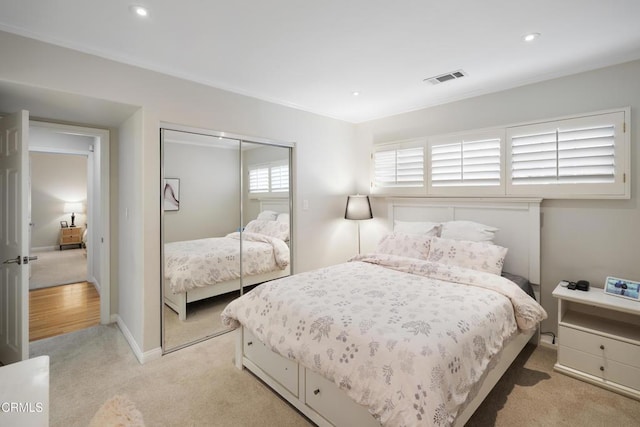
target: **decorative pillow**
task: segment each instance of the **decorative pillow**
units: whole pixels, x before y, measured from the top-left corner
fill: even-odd
[[[424,234],[394,232],[384,237],[379,243],[375,252],[385,254],[401,256],[426,260],[430,250],[430,244],[432,237]]]
[[[434,237],[431,240],[431,245],[428,257],[428,261],[440,262],[444,264],[457,266],[500,275],[502,270],[508,249],[503,247],[486,242],[478,242],[463,240],[457,240]]]
[[[289,223],[280,222],[273,220],[251,220],[247,225],[243,231],[261,234],[280,239],[284,241],[289,239]]]
[[[481,242],[489,242],[493,241],[494,235],[498,230],[497,228],[471,221],[450,221],[444,223],[440,237],[448,239],[463,240]]]
[[[432,236],[440,236],[442,224],[434,222],[401,221],[395,219],[394,224],[394,232],[406,233],[419,234],[426,234]]]
[[[258,220],[269,220],[274,221],[277,219],[278,213],[274,211],[270,210],[266,210],[261,212],[260,212],[258,216],[257,217]]]
[[[279,213],[276,220],[283,223],[289,224],[290,220],[290,217],[288,213]]]

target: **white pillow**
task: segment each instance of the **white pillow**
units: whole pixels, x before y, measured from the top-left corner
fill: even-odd
[[[280,239],[286,242],[289,238],[289,223],[280,222],[273,220],[251,220],[247,225],[243,231],[261,234],[272,237]]]
[[[283,223],[289,224],[290,220],[290,217],[288,213],[279,213],[276,220]]]
[[[376,253],[378,253],[401,256],[426,260],[430,250],[430,244],[432,237],[424,234],[394,232],[382,238],[377,247]]]
[[[259,220],[265,220],[274,221],[277,219],[278,213],[274,211],[270,210],[267,210],[260,212],[256,219]]]
[[[481,242],[492,242],[495,234],[499,229],[497,228],[471,221],[450,221],[444,223],[441,233],[439,237],[448,239],[463,240]]]
[[[406,221],[394,220],[394,232],[406,233],[421,234],[427,234],[433,236],[440,236],[441,228],[441,223],[430,222]]]
[[[430,249],[427,260],[444,264],[457,266],[500,275],[502,270],[508,249],[500,246],[494,245],[488,242],[479,242],[463,240],[457,240],[433,237],[430,243]]]

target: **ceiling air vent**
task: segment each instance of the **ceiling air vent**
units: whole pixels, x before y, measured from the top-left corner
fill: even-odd
[[[428,82],[434,85],[442,83],[447,81],[461,78],[466,76],[466,73],[462,70],[458,70],[453,72],[440,75],[424,79],[424,82]]]

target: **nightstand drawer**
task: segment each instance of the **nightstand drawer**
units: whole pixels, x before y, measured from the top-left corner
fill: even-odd
[[[61,231],[61,235],[64,237],[77,237],[81,236],[82,232],[81,228],[75,227],[72,227],[68,228],[62,228]]]
[[[607,360],[619,362],[633,367],[640,368],[640,346],[609,338],[560,325],[559,328],[559,342],[562,347],[569,347]]]
[[[63,236],[65,235],[61,236],[60,242],[61,244],[70,243],[80,243],[80,240],[78,236],[72,236],[74,235],[68,236]]]
[[[567,347],[561,344],[558,351],[558,363],[565,366],[578,370],[590,375],[600,378],[606,382],[608,381],[635,389],[640,389],[640,369],[600,357]]]

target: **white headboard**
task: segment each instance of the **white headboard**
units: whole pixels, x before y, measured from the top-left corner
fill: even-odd
[[[505,262],[504,271],[526,277],[531,283],[540,284],[540,199],[393,199],[389,203],[389,215],[392,230],[395,220],[410,221],[421,221],[442,222],[456,220],[469,220],[496,227],[499,229],[494,238],[494,243],[509,249]]]
[[[267,210],[274,211],[280,213],[290,213],[289,198],[275,198],[273,199],[268,199],[260,200],[260,212]]]

